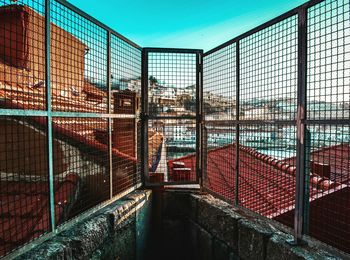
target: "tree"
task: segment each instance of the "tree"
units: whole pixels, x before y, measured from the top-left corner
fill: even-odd
[[[151,75],[149,78],[149,79],[151,86],[153,86],[157,84],[158,82],[158,81],[155,77]]]

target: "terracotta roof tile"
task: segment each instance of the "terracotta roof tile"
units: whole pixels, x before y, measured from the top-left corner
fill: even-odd
[[[20,182],[6,183],[7,189],[0,189],[0,242],[0,256],[19,246],[49,231],[50,224],[48,183],[49,182]],[[64,216],[68,214],[69,206],[75,202],[75,194],[78,189],[79,179],[75,174],[68,174],[64,180],[60,181],[55,181],[55,216],[58,222],[63,221]],[[0,181],[0,185],[5,185],[5,182]]]
[[[248,147],[240,146],[240,155],[239,200],[243,206],[268,217],[274,217],[294,207],[295,199],[295,158],[283,160],[278,160],[269,156],[259,153]],[[235,179],[235,159],[236,147],[234,143],[226,146],[210,150],[207,157],[207,173],[204,179],[207,188],[231,201],[234,201]],[[341,155],[340,158],[326,160],[330,164],[333,172],[331,180],[325,178],[321,178],[311,172],[310,187],[310,194],[311,198],[323,195],[325,190],[340,188],[340,179],[344,182],[349,182],[349,145],[343,144],[344,145],[330,147],[319,150],[312,153],[312,157],[315,161],[320,160],[324,163],[324,158],[330,155]],[[194,155],[190,155],[169,162],[170,175],[172,168],[172,162],[184,162],[184,167],[191,168],[194,172],[195,164]],[[336,174],[341,172],[341,176]]]

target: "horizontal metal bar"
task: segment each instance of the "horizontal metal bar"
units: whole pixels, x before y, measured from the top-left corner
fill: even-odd
[[[350,119],[331,119],[319,120],[315,120],[307,119],[309,120],[304,120],[304,123],[308,125],[315,125],[319,124],[328,125],[350,125]]]
[[[102,114],[96,113],[71,112],[63,112],[57,111],[55,112],[51,112],[51,116],[54,117],[72,117],[93,118],[123,118],[134,119],[138,117],[137,115],[131,114],[110,114],[106,113]],[[12,109],[0,109],[0,116],[38,116],[47,117],[48,115],[48,111],[38,110],[32,110]]]
[[[174,48],[160,48],[150,47],[146,47],[142,49],[146,52],[166,53],[185,53],[202,54],[203,52],[203,50],[201,49],[192,49]]]
[[[270,124],[287,125],[291,125],[296,124],[296,120],[239,120],[237,123],[237,124],[246,125],[261,124],[266,125]]]
[[[226,125],[238,125],[236,124],[245,125],[260,125],[258,124],[265,125],[273,124],[284,125],[291,125],[296,124],[296,120],[207,120],[206,119],[205,124],[212,124],[221,125],[219,124]]]
[[[151,183],[146,181],[145,186],[147,187],[145,188],[150,187],[157,187],[161,186],[176,185],[194,185],[194,184],[198,185],[198,181],[179,182],[174,181],[170,182],[165,182]]]
[[[300,8],[308,8],[313,6],[324,1],[325,0],[312,0],[291,10],[273,19],[268,21],[263,24],[256,27],[236,37],[235,37],[228,41],[204,53],[204,57],[211,54],[236,42],[253,34],[273,25],[286,19],[292,16],[297,14]]]
[[[37,110],[29,110],[11,109],[0,109],[0,116],[47,116],[48,114],[48,112],[47,111]]]
[[[180,119],[196,120],[196,116],[153,116],[149,115],[148,118],[150,120],[163,120],[161,119],[168,120],[182,120]]]
[[[236,120],[204,120],[202,121],[206,124],[213,125],[235,125],[239,122]]]
[[[90,15],[78,8],[72,4],[65,0],[54,0],[57,2],[68,8],[74,12],[75,12],[83,17],[99,26],[104,29],[108,31],[112,34],[116,36],[121,39],[127,43],[140,50],[143,48],[140,46],[124,36],[114,30],[108,26],[104,24]]]
[[[52,116],[55,117],[75,117],[94,118],[123,118],[134,119],[138,116],[137,115],[131,114],[111,114],[105,113],[101,114],[97,113],[89,113],[71,112],[60,112],[56,111],[58,112],[52,112]]]

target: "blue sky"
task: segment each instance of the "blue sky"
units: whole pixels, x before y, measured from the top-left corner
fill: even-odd
[[[307,1],[303,0],[191,0],[123,0],[125,1],[111,0],[100,1],[94,0],[70,0],[68,1],[143,47],[165,47],[196,48],[208,50],[277,16]]]

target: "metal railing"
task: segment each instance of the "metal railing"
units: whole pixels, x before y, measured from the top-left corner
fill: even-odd
[[[1,68],[0,105],[1,132],[0,133],[1,194],[0,256],[7,254],[13,250],[45,234],[44,239],[112,201],[135,189],[141,185],[137,152],[137,123],[139,119],[138,97],[141,84],[141,48],[137,45],[67,2],[59,0],[22,0],[14,4],[4,0],[0,4],[0,38],[1,43],[0,64]]]
[[[349,197],[350,125],[349,121],[350,43],[350,14],[349,1],[325,1],[311,1],[276,18],[213,49],[204,54],[204,92],[203,97],[205,117],[204,123],[205,127],[206,159],[204,186],[208,191],[240,206],[281,222],[294,229],[294,242],[299,243],[305,233],[349,253],[350,222],[343,217],[348,214]]]
[[[294,230],[294,243],[300,243],[305,233],[347,252],[350,250],[348,213],[349,209],[350,98],[350,33],[349,2],[345,0],[313,0],[282,15],[203,54],[201,50],[167,49],[142,48],[80,10],[63,0],[22,0],[13,5],[7,0],[0,1],[0,206],[2,221],[0,225],[0,256],[6,255],[34,240],[40,242],[123,195],[141,186],[141,172],[152,172],[142,183],[163,184],[199,183],[208,191],[235,204],[287,225]],[[184,126],[196,134],[190,151],[187,146],[185,158],[171,157],[171,161],[161,161],[160,166],[167,170],[173,164],[173,176],[165,182],[163,169],[153,173],[151,157],[159,157],[166,132],[182,139]],[[175,87],[186,89],[187,106],[164,100],[157,105],[161,94],[156,87]],[[155,133],[152,140],[147,131],[149,120],[163,119],[171,124],[167,130],[156,121],[152,126],[152,131],[162,129],[163,135]],[[140,102],[138,97],[143,94],[142,104],[151,103],[155,112],[149,119],[147,114],[139,115]],[[154,86],[151,102],[148,93],[151,84],[148,76],[166,78],[167,82]],[[141,70],[150,71],[155,75],[141,74]],[[155,150],[155,156],[148,155],[149,148]]]

